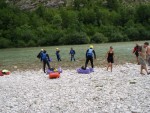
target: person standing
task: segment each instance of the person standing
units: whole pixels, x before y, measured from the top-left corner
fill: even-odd
[[[45,70],[46,64],[48,67],[48,69],[50,69],[49,58],[50,60],[48,53],[47,55],[46,50],[44,50],[42,56],[43,65],[43,69],[44,73],[46,73]]]
[[[133,50],[133,52],[136,56],[137,64],[139,64],[138,58],[139,56],[139,45],[137,43]]]
[[[93,53],[94,55],[95,60],[96,58],[96,54],[94,50],[92,44],[90,47],[86,52],[86,57],[85,68],[85,70],[89,61],[91,62],[91,67],[94,68],[93,59]]]
[[[58,62],[61,61],[60,52],[59,48],[56,48],[56,55]]]
[[[74,60],[75,62],[75,49],[74,51],[72,47],[69,54],[71,55],[71,61]]]
[[[150,70],[150,47],[148,42],[147,50],[146,54],[147,52],[147,60],[149,68]]]
[[[141,66],[141,69],[140,74],[145,75],[143,72],[144,69],[147,73],[148,74],[150,74],[147,69],[146,62],[146,54],[147,50],[148,42],[145,42],[144,45],[141,46],[139,50],[139,62]]]
[[[113,68],[112,64],[114,63],[114,51],[112,46],[110,46],[110,48],[106,55],[107,57],[108,64],[107,68],[107,72],[110,66],[111,69],[111,73],[112,72],[112,68]]]

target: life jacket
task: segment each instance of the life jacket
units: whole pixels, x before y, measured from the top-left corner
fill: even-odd
[[[71,50],[70,53],[71,55],[75,54],[74,50]]]
[[[46,53],[42,53],[42,60],[47,60],[47,54]]]
[[[93,57],[93,49],[89,48],[91,49],[88,49],[87,56],[89,57]]]

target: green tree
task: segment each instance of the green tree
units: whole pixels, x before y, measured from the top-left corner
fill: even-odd
[[[119,0],[107,0],[107,7],[111,10],[113,10],[118,11],[118,10],[120,6],[120,4]]]
[[[146,24],[150,24],[150,5],[140,5],[137,9],[136,14],[137,12],[137,21],[146,25]]]
[[[85,24],[95,24],[96,22],[96,14],[93,9],[90,9],[84,8],[80,11],[79,16],[79,20]]]
[[[82,7],[86,5],[85,4],[89,1],[87,0],[74,0],[73,4],[75,8],[75,9],[79,10],[81,6]]]
[[[62,24],[62,19],[60,15],[58,14],[56,14],[53,18],[52,24],[58,28],[61,28]]]
[[[73,29],[77,27],[78,23],[78,16],[76,12],[74,11],[64,9],[63,8],[60,12],[62,20],[62,26],[63,28],[67,28],[71,26]]]

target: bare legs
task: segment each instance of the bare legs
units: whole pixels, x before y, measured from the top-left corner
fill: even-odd
[[[108,63],[107,70],[107,72],[110,66],[111,69],[111,73],[112,71],[112,67],[113,69],[112,63]]]
[[[136,59],[136,60],[139,66],[139,60],[137,56]]]
[[[146,66],[142,66],[141,64],[141,74],[144,75],[143,70],[145,70],[147,74],[149,74]]]

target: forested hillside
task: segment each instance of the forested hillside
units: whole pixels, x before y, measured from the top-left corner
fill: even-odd
[[[59,2],[61,5],[56,4],[57,7],[47,7],[43,4],[39,4],[31,10],[24,10],[17,6],[17,1],[13,2],[2,0],[0,2],[0,48],[15,47],[21,47],[44,46],[58,45],[75,44],[99,43],[112,42],[124,41],[143,40],[150,40],[150,2],[135,2],[139,0],[135,0],[131,3],[126,1],[120,0],[75,0],[71,2],[66,1]]]

